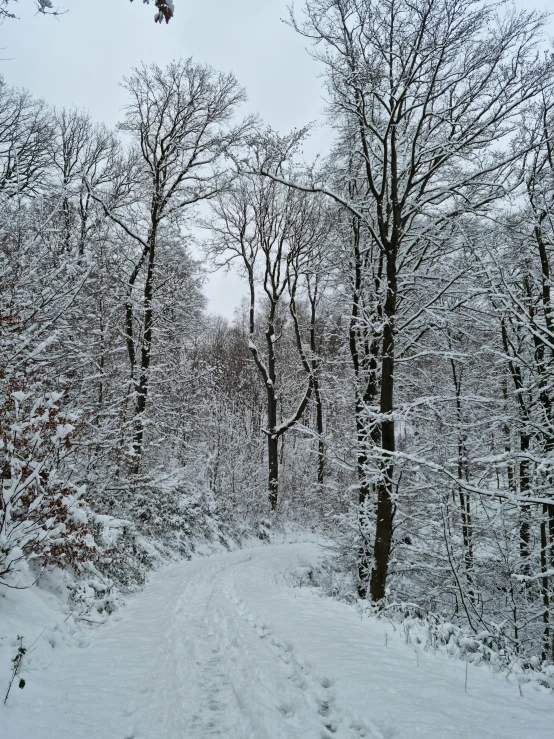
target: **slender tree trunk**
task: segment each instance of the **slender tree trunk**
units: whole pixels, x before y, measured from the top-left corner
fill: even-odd
[[[540,526],[540,537],[541,541],[540,554],[541,571],[542,575],[541,580],[541,591],[543,606],[543,621],[544,625],[543,638],[543,659],[547,659],[551,650],[550,602],[548,568],[548,532],[547,528],[548,510],[547,506],[543,504],[543,514]]]
[[[102,297],[100,300],[100,310],[101,314],[100,323],[100,354],[98,363],[99,371],[98,396],[97,395],[98,413],[98,423],[100,423],[100,417],[102,413],[104,402],[105,363],[105,327],[103,317],[104,306]]]
[[[531,552],[530,541],[531,530],[530,525],[530,506],[523,504],[520,510],[519,534],[520,552],[522,563],[522,571],[524,575],[531,575],[530,556]],[[519,464],[519,492],[524,497],[530,489],[530,461],[524,457],[530,448],[531,436],[526,432],[520,430],[520,450],[523,454]],[[525,405],[524,386],[520,370],[518,364],[510,359],[508,364],[513,381],[520,412],[520,419],[523,426],[528,428],[528,410]],[[502,340],[506,356],[510,358],[510,348],[505,318],[501,321]],[[508,467],[508,475],[510,481],[510,467]],[[507,389],[504,396],[507,398]],[[512,468],[511,476],[514,477]],[[513,480],[510,490],[514,484]]]
[[[268,435],[267,443],[268,453],[268,495],[270,506],[272,511],[276,511],[278,500],[278,480],[279,476],[278,437],[273,435]]]
[[[148,247],[145,247],[129,278],[127,285],[127,295],[125,307],[125,337],[130,369],[130,378],[134,394],[133,404],[136,418],[137,410],[138,397],[140,393],[140,381],[137,377],[137,363],[134,332],[134,318],[133,291],[137,279],[145,260],[149,253]],[[133,450],[137,455],[137,444],[140,449],[142,446],[142,432],[137,436],[137,426],[135,421],[135,432],[133,442]],[[138,472],[140,464],[140,456],[137,456],[132,466],[134,472]]]
[[[465,492],[462,484],[464,480],[468,481],[468,467],[465,436],[462,430],[462,385],[463,367],[458,373],[455,360],[451,359],[451,364],[456,396],[457,446],[457,475],[460,482],[458,492],[462,523],[462,534],[464,549],[464,561],[466,578],[470,589],[469,594],[473,600],[474,594],[472,589],[473,583],[472,573],[473,565],[473,540],[471,507],[470,498]]]
[[[383,331],[383,347],[382,352],[380,409],[381,419],[381,446],[383,455],[381,462],[381,476],[377,488],[377,515],[374,550],[374,565],[371,575],[370,586],[371,600],[377,602],[385,597],[395,509],[393,501],[393,485],[395,441],[395,424],[393,416],[394,404],[394,364],[395,342],[395,322],[397,289],[396,250],[391,246],[387,255],[387,295],[385,303],[385,321]]]
[[[311,310],[310,323],[310,347],[312,355],[311,360],[311,367],[312,371],[311,376],[316,407],[316,429],[318,437],[318,450],[317,483],[320,495],[324,484],[325,474],[325,449],[324,426],[324,418],[323,405],[320,388],[318,372],[319,368],[319,362],[317,356],[317,346],[316,323],[318,284],[316,277],[313,293],[308,283],[308,292]]]
[[[530,564],[531,546],[530,539],[531,535],[530,522],[530,517],[531,507],[528,505],[522,505],[520,511],[520,554],[522,561],[522,570],[524,575],[531,575],[531,569]],[[527,459],[521,459],[519,464],[520,494],[524,496],[528,493],[530,486],[530,461]],[[530,438],[528,434],[520,434],[520,450],[524,453],[528,452],[530,447]]]
[[[144,438],[144,416],[146,408],[149,388],[149,381],[153,333],[153,299],[155,256],[156,229],[153,225],[148,242],[149,246],[148,253],[147,271],[145,279],[143,297],[144,312],[143,333],[141,344],[140,363],[138,382],[135,383],[135,430],[133,439],[134,465],[134,471],[138,473],[143,452]]]
[[[64,239],[64,251],[69,253],[71,241],[71,210],[68,196],[64,195],[62,206],[64,221],[65,230]],[[64,189],[67,188],[68,184],[66,180],[64,180]]]
[[[90,198],[89,194],[84,200],[82,195],[80,201],[80,211],[81,217],[79,241],[78,251],[80,256],[84,255],[87,233],[88,209]]]
[[[549,550],[548,563],[550,571],[554,570],[554,504],[546,506],[548,518],[548,548]],[[554,630],[550,624],[550,652],[549,657],[554,663]],[[548,586],[550,587],[551,578],[548,578]],[[548,596],[551,602],[551,594],[550,590]]]
[[[317,484],[321,494],[325,479],[325,451],[324,424],[323,405],[320,391],[318,378],[314,374],[313,381],[314,396],[316,404],[316,429],[318,437],[318,455],[317,478]]]
[[[266,333],[266,342],[268,357],[268,364],[269,380],[266,384],[268,409],[268,498],[272,512],[276,510],[278,502],[279,464],[278,442],[280,436],[276,433],[277,419],[276,372],[275,339],[275,330],[274,326],[277,307],[277,301],[273,300],[270,307],[268,326]]]
[[[508,461],[506,469],[507,473],[508,488],[513,494],[517,494],[517,488],[515,470],[515,463]],[[510,460],[512,448],[511,439],[511,427],[510,423],[505,423],[503,428],[505,437],[505,442],[504,447],[507,459]],[[506,378],[503,379],[502,386],[503,397],[507,407],[509,403],[508,383]]]
[[[356,404],[357,450],[358,502],[358,522],[360,541],[358,552],[358,596],[364,600],[367,596],[367,584],[372,561],[371,542],[371,522],[369,514],[371,499],[372,486],[369,481],[367,470],[369,459],[366,451],[367,445],[367,431],[363,413],[364,405],[359,399]]]
[[[358,521],[359,543],[357,555],[358,571],[358,595],[362,600],[367,597],[369,575],[371,570],[373,555],[371,543],[373,525],[372,521],[374,488],[369,472],[369,447],[376,448],[381,444],[381,431],[378,423],[372,421],[368,423],[367,410],[377,405],[378,387],[377,373],[380,344],[379,336],[375,336],[368,342],[362,312],[362,294],[364,279],[364,271],[363,259],[360,249],[360,229],[357,218],[352,224],[353,236],[354,280],[349,331],[349,346],[356,382],[355,418],[356,426],[357,452],[356,470],[358,481]],[[381,277],[382,259],[375,282],[375,290],[378,295]]]

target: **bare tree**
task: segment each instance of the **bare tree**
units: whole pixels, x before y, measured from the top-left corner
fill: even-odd
[[[226,263],[239,258],[246,274],[249,291],[249,348],[265,386],[267,399],[267,411],[268,497],[272,510],[276,509],[278,501],[279,471],[278,443],[280,438],[300,420],[313,393],[317,359],[306,352],[296,310],[296,296],[300,272],[310,253],[321,243],[324,224],[311,211],[307,198],[277,184],[251,176],[245,176],[236,183],[231,193],[218,199],[214,207],[216,217],[211,224],[213,235],[210,243],[211,251]],[[297,345],[308,380],[304,393],[289,417],[279,422],[278,415],[280,393],[277,347],[281,337],[282,307],[288,303],[293,317]],[[265,351],[261,351],[257,343],[257,332],[262,322],[264,327]],[[317,296],[312,293],[314,313],[317,305]],[[257,292],[260,284],[263,290],[263,302]]]
[[[312,192],[324,192],[345,207],[354,219],[352,239],[359,241],[361,254],[373,246],[382,265],[382,300],[378,303],[381,314],[378,342],[378,384],[375,388],[379,445],[373,440],[373,453],[378,455],[377,504],[370,591],[372,600],[380,601],[385,595],[395,509],[395,356],[398,330],[397,319],[403,299],[401,276],[408,263],[414,269],[426,264],[428,248],[434,248],[448,221],[485,208],[515,184],[510,178],[514,163],[521,153],[509,146],[523,106],[541,91],[551,70],[550,59],[543,63],[536,58],[538,35],[545,18],[533,12],[509,10],[499,15],[496,6],[471,0],[308,0],[305,5],[305,20],[298,22],[291,16],[293,27],[316,44],[314,55],[326,67],[332,119],[344,131],[342,152],[335,160],[334,183],[295,183]],[[361,526],[365,526],[365,500],[361,502]],[[280,172],[261,171],[283,181]],[[493,150],[500,140],[504,145],[501,151]],[[362,582],[359,594],[366,593]]]
[[[11,87],[0,76],[0,191],[10,196],[23,193],[36,194],[43,190],[51,161],[52,149],[53,123],[51,111],[43,101],[33,98],[29,92]]]
[[[325,476],[325,437],[324,410],[321,383],[321,337],[318,330],[319,309],[325,288],[329,280],[326,252],[333,234],[333,217],[335,213],[326,208],[324,203],[312,198],[303,203],[298,215],[295,228],[297,234],[296,240],[299,247],[291,250],[288,260],[288,271],[289,307],[293,322],[298,351],[304,368],[312,383],[316,417],[317,449],[317,476],[318,494],[322,494]],[[297,303],[305,300],[307,310],[299,312]],[[307,315],[303,324],[301,315],[304,311]]]
[[[551,90],[545,89],[541,98],[529,112],[522,126],[524,140],[528,142],[529,151],[523,160],[527,205],[516,219],[507,219],[502,229],[498,228],[493,235],[494,252],[487,271],[491,301],[500,327],[504,357],[511,389],[507,389],[507,397],[513,399],[516,411],[511,426],[518,443],[510,455],[515,473],[513,483],[522,497],[519,533],[522,574],[529,582],[533,581],[533,523],[538,523],[540,578],[540,595],[544,628],[543,639],[543,657],[554,655],[554,617],[552,611],[554,592],[551,580],[552,566],[554,562],[554,502],[552,498],[554,438],[554,399],[552,389],[552,375],[554,359],[554,318],[551,292],[553,220],[554,166],[552,148],[553,104]],[[538,491],[544,496],[536,516],[524,499]]]
[[[51,143],[53,166],[55,177],[54,187],[61,190],[65,245],[68,249],[73,235],[78,241],[79,254],[83,254],[89,233],[96,225],[91,215],[93,206],[98,209],[85,185],[85,181],[93,182],[97,188],[111,175],[111,165],[120,152],[121,146],[115,135],[104,126],[94,124],[88,114],[74,109],[62,109],[54,111],[54,137]]]
[[[133,446],[137,470],[143,450],[144,416],[148,395],[154,324],[153,297],[157,245],[164,228],[179,229],[195,204],[213,197],[228,186],[228,177],[224,169],[224,160],[227,153],[240,144],[250,121],[234,125],[232,121],[237,107],[246,97],[233,75],[219,74],[206,65],[196,64],[189,59],[172,63],[163,69],[156,65],[139,67],[123,84],[130,97],[124,121],[119,128],[131,137],[132,149],[126,166],[121,166],[111,193],[100,195],[90,188],[91,196],[101,203],[107,216],[138,246],[138,256],[128,278],[125,326],[125,334],[135,396],[135,430]],[[142,326],[135,334],[135,311],[132,297],[142,273]]]

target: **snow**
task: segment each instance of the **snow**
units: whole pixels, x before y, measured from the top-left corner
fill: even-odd
[[[52,623],[42,637],[35,623],[53,618],[57,598],[42,591],[24,591],[0,597],[0,636],[23,634],[30,640],[37,639],[23,691],[13,687],[8,705],[0,709],[0,736],[4,739],[188,739],[217,736],[227,739],[311,739],[361,737],[396,739],[550,739],[554,722],[554,695],[537,685],[518,685],[513,676],[493,675],[486,666],[467,665],[467,694],[464,690],[466,664],[440,653],[417,652],[391,624],[364,617],[353,606],[320,597],[314,589],[291,587],[291,571],[322,556],[316,543],[287,543],[231,552],[172,565],[154,574],[143,592],[130,596],[127,606],[94,632],[64,638],[64,631]],[[7,685],[9,674],[5,640],[0,642],[0,687]],[[16,621],[18,601],[24,599],[25,617]]]

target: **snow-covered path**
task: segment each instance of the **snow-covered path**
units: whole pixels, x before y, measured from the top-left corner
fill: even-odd
[[[233,552],[175,565],[155,574],[145,591],[132,597],[120,620],[100,629],[89,648],[67,650],[0,711],[0,739],[194,739],[214,736],[223,739],[307,739],[372,737],[403,739],[551,739],[554,735],[554,697],[525,685],[521,698],[514,682],[490,674],[486,668],[469,666],[467,695],[464,691],[465,665],[460,661],[424,652],[418,656],[388,624],[361,619],[353,607],[321,598],[309,589],[291,589],[282,574],[302,561],[314,561],[319,554],[315,544],[283,544]]]

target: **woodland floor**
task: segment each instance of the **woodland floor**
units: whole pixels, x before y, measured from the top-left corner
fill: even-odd
[[[515,680],[490,673],[489,668],[469,666],[467,694],[464,690],[465,662],[439,654],[416,652],[390,624],[361,617],[354,607],[319,596],[315,590],[291,587],[288,573],[301,563],[314,562],[321,553],[316,543],[266,546],[216,555],[168,567],[152,575],[151,582],[141,593],[131,596],[119,619],[98,628],[91,641],[61,652],[47,668],[34,673],[24,691],[15,690],[7,706],[0,708],[0,738],[5,739],[192,739],[215,736],[224,739],[311,739],[359,737],[394,739],[551,739],[554,733],[554,696],[525,684],[521,697]]]

